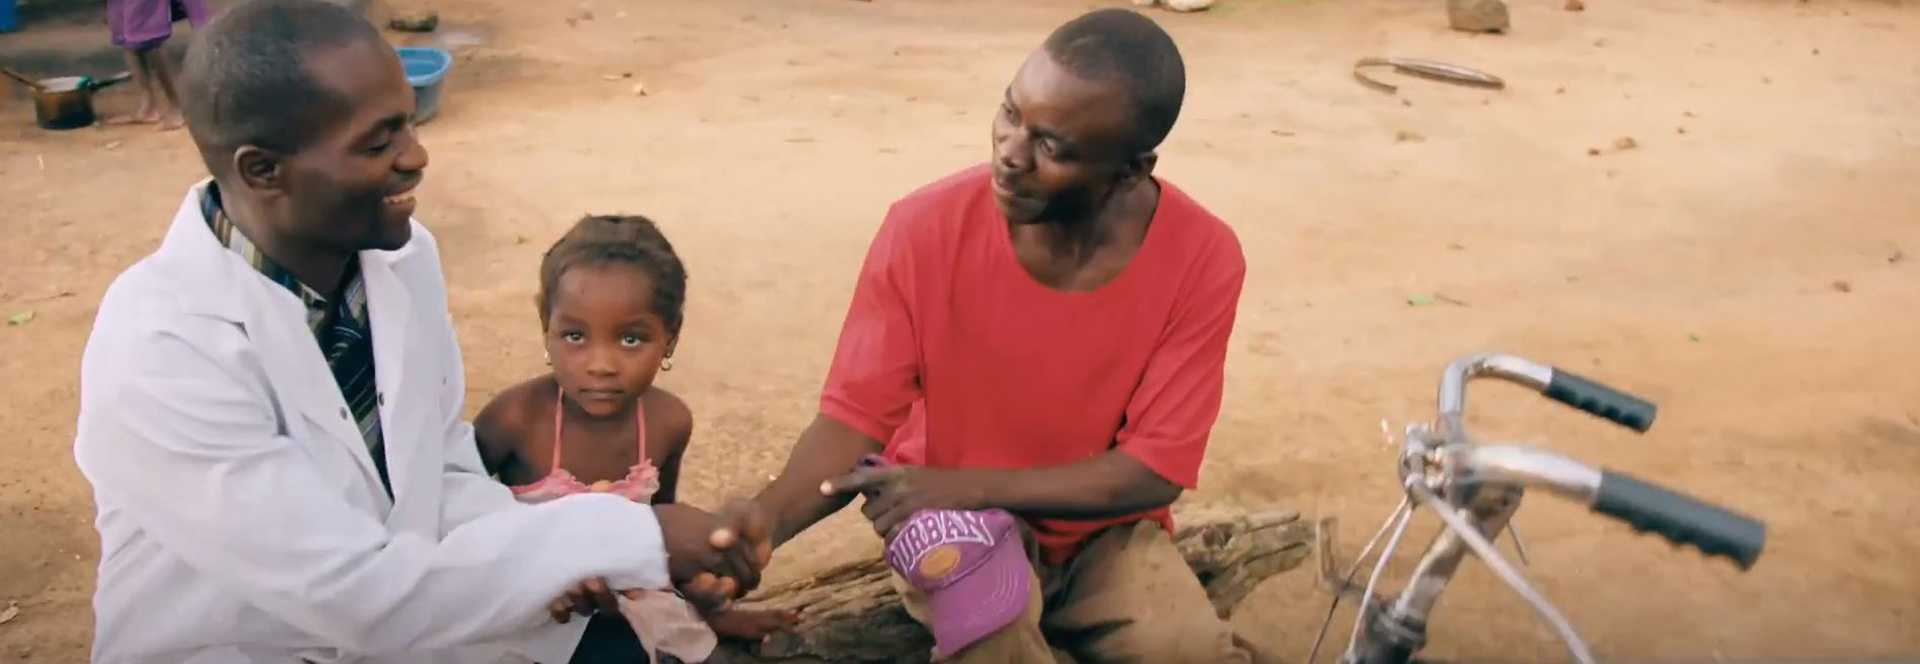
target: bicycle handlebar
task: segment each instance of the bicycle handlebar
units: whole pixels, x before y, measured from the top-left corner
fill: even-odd
[[[1619,472],[1593,469],[1556,454],[1529,448],[1499,446],[1474,449],[1468,466],[1486,479],[1547,487],[1590,506],[1594,511],[1624,521],[1640,532],[1653,532],[1680,546],[1695,546],[1706,554],[1730,558],[1744,570],[1752,567],[1765,545],[1765,526],[1757,520]],[[1557,401],[1643,433],[1652,426],[1658,407],[1653,403],[1565,370],[1509,355],[1485,354],[1464,357],[1450,364],[1442,380],[1439,402],[1442,425],[1450,441],[1464,442],[1462,419],[1465,403],[1465,384],[1475,378],[1493,377],[1524,385]]]
[[[1655,404],[1558,368],[1553,368],[1551,378],[1542,393],[1546,396],[1560,402],[1642,433],[1650,429],[1658,411]]]
[[[1465,386],[1471,380],[1482,377],[1493,377],[1526,386],[1552,399],[1642,433],[1650,429],[1657,413],[1657,406],[1650,402],[1567,371],[1514,356],[1498,354],[1479,354],[1460,358],[1449,365],[1441,381],[1439,401],[1440,416],[1450,435],[1458,433],[1465,406]]]
[[[1594,511],[1624,521],[1640,532],[1654,532],[1677,545],[1697,547],[1706,554],[1731,558],[1742,570],[1751,569],[1764,547],[1766,526],[1757,520],[1615,471],[1593,468],[1562,455],[1542,449],[1517,445],[1478,445],[1465,452],[1461,464],[1465,476],[1477,481],[1540,488],[1588,506]]]
[[[1680,546],[1694,546],[1706,554],[1726,557],[1732,560],[1743,570],[1751,569],[1764,548],[1766,533],[1765,524],[1746,516],[1615,471],[1603,470],[1598,493],[1591,506],[1593,510],[1624,521],[1640,532],[1653,532]]]
[[[1425,641],[1427,617],[1465,554],[1478,555],[1557,630],[1577,663],[1592,664],[1591,652],[1561,615],[1506,562],[1490,541],[1506,528],[1524,488],[1540,488],[1588,506],[1592,511],[1622,520],[1641,532],[1653,532],[1678,545],[1692,545],[1708,555],[1728,557],[1743,570],[1751,569],[1765,545],[1766,528],[1760,521],[1617,472],[1591,467],[1551,451],[1518,445],[1476,445],[1467,433],[1464,418],[1466,383],[1486,376],[1526,386],[1547,397],[1644,434],[1652,426],[1658,409],[1653,403],[1564,370],[1511,355],[1481,354],[1460,357],[1448,365],[1440,381],[1437,422],[1409,425],[1400,457],[1400,476],[1408,495],[1373,540],[1393,531],[1361,594],[1362,605],[1342,664],[1405,664]],[[1398,545],[1415,506],[1429,506],[1448,526],[1427,548],[1399,597],[1388,606],[1374,606],[1374,587]],[[1307,662],[1310,663],[1334,614],[1331,607]],[[1375,544],[1371,541],[1359,556],[1364,560]],[[1357,561],[1347,577],[1360,568]]]

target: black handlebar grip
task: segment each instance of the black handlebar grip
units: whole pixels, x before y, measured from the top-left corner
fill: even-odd
[[[1603,470],[1597,497],[1591,509],[1628,522],[1636,531],[1657,533],[1677,545],[1693,545],[1709,555],[1724,556],[1736,562],[1742,570],[1750,569],[1761,553],[1765,543],[1765,525],[1749,517],[1695,499],[1611,470]]]
[[[1553,399],[1642,433],[1651,428],[1657,412],[1657,406],[1652,403],[1555,367],[1544,394]]]

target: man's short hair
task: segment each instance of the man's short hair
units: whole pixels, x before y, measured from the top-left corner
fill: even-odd
[[[183,109],[191,135],[216,175],[226,168],[233,150],[249,144],[284,152],[296,151],[315,138],[349,102],[313,79],[302,58],[318,50],[370,41],[386,45],[376,28],[351,10],[324,0],[245,0],[217,16],[205,29],[197,33],[187,51],[181,77]]]
[[[1136,148],[1143,152],[1157,148],[1174,126],[1182,106],[1185,89],[1184,62],[1172,38],[1152,20],[1139,13],[1123,9],[1104,9],[1087,13],[1057,28],[1045,42],[1044,49],[1054,61],[1075,75],[1088,80],[1120,80],[1127,89],[1137,122]]]

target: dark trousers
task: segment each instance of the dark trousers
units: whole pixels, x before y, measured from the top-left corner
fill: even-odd
[[[617,614],[596,614],[591,617],[579,645],[570,660],[570,664],[650,664],[639,638],[630,625],[622,616]]]

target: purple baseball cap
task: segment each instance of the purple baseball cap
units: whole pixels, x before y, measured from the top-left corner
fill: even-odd
[[[971,511],[923,510],[914,514],[888,543],[886,556],[892,568],[926,596],[937,653],[946,658],[1019,619],[1031,601],[1033,571],[1015,517],[1003,510]]]

